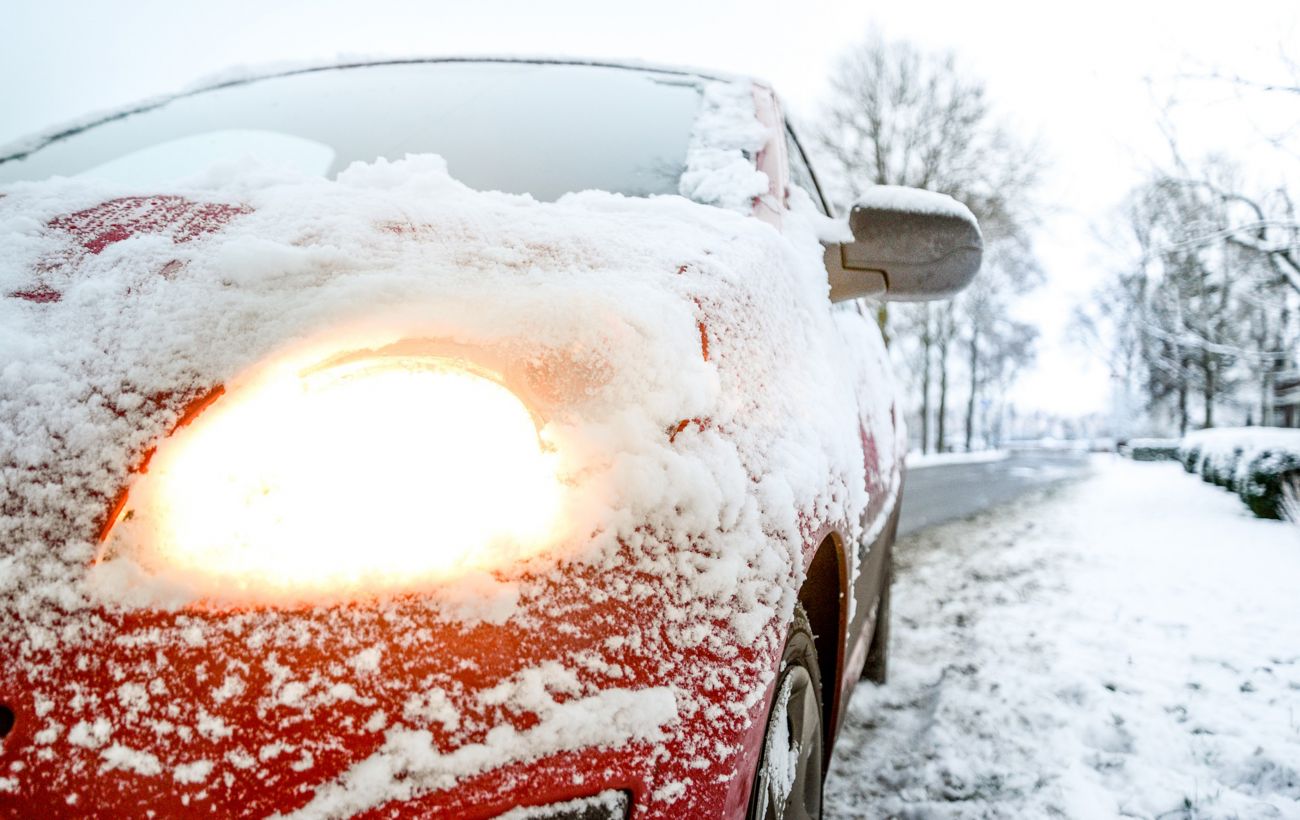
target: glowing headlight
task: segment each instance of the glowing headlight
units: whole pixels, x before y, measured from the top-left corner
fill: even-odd
[[[165,442],[131,492],[127,512],[114,528],[110,546],[160,574],[201,579],[201,587],[232,585],[237,590],[268,594],[363,593],[401,588],[468,570],[489,570],[534,553],[546,543],[559,491],[550,457],[540,445],[534,421],[520,399],[497,382],[446,361],[420,357],[387,357],[331,366],[306,374],[292,373],[224,397]]]

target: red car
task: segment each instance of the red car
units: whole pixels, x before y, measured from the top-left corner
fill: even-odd
[[[823,771],[854,684],[885,677],[891,547],[898,513],[905,439],[881,337],[863,297],[914,299],[951,295],[976,273],[983,245],[970,212],[945,196],[877,187],[836,221],[771,89],[759,82],[664,69],[546,61],[428,60],[333,66],[234,80],[118,113],[2,152],[0,184],[0,814],[11,817],[819,817]]]

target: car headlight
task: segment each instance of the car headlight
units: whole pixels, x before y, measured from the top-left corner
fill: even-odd
[[[423,356],[379,356],[334,362],[308,371],[283,373],[224,396],[164,442],[130,492],[129,502],[106,543],[110,552],[128,555],[153,574],[197,580],[200,588],[254,593],[259,597],[367,594],[402,589],[466,571],[489,571],[534,554],[547,543],[560,491],[553,466],[528,407],[501,383],[459,361]]]

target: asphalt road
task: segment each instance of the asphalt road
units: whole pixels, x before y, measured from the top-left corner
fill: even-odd
[[[1088,473],[1088,453],[1055,450],[1025,450],[1012,452],[1002,461],[915,467],[908,470],[904,487],[899,533],[903,535],[945,522],[970,516],[986,509],[1008,503],[1028,492],[1061,481],[1082,477]]]

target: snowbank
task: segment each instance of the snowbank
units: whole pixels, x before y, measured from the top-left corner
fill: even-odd
[[[854,694],[826,787],[827,815],[835,817],[1034,818],[1300,818],[1300,741],[1296,721],[1300,636],[1294,580],[1300,576],[1300,540],[1294,526],[1252,518],[1230,497],[1184,477],[1174,465],[1097,457],[1095,477],[1044,500],[919,533],[897,544],[890,682],[883,686],[861,684]]]
[[[1255,514],[1267,518],[1282,518],[1286,513],[1286,506],[1294,501],[1296,476],[1300,474],[1300,429],[1248,427],[1244,428],[1215,428],[1196,431],[1185,436],[1180,443],[1177,457],[1187,471],[1201,475],[1204,480],[1236,492]]]
[[[906,457],[906,464],[909,469],[916,469],[935,466],[969,463],[987,463],[1005,460],[1009,454],[1007,450],[986,450],[971,452],[933,453],[926,454],[910,451]]]
[[[928,467],[942,467],[947,464],[987,464],[993,461],[1004,461],[1009,454],[1007,450],[977,450],[973,452],[923,452],[918,452],[914,450],[907,453],[907,469],[920,469]]]

